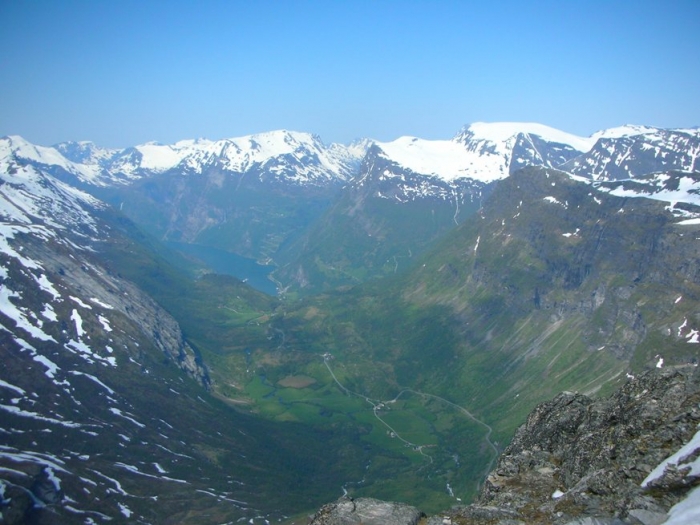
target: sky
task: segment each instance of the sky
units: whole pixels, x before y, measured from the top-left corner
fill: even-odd
[[[0,0],[0,135],[19,135],[36,144],[47,145],[70,140],[90,140],[103,147],[126,147],[150,141],[169,143],[192,138],[222,139],[281,129],[315,133],[325,142],[348,143],[361,137],[387,142],[406,135],[430,139],[449,139],[468,123],[507,121],[537,122],[585,137],[601,129],[627,124],[642,124],[668,128],[700,126],[700,0],[415,1],[269,0],[222,1],[90,0]]]

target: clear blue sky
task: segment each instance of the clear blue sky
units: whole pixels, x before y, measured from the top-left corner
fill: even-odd
[[[68,140],[91,140],[105,147],[123,147],[153,140],[169,143],[186,138],[225,138],[278,129],[314,132],[326,142],[348,142],[361,136],[389,141],[406,134],[430,139],[451,137],[465,124],[477,121],[534,121],[586,136],[597,130],[629,123],[671,127],[700,126],[700,0],[514,1],[281,1],[253,0],[242,1],[0,0],[0,135],[18,134],[35,143],[46,145]]]

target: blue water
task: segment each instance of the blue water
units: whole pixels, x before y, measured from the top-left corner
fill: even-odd
[[[215,273],[233,276],[244,281],[252,287],[269,295],[277,295],[277,290],[275,285],[269,278],[270,273],[274,270],[274,266],[264,265],[259,264],[253,259],[248,258],[223,250],[207,246],[170,241],[166,244],[172,249],[200,260]]]

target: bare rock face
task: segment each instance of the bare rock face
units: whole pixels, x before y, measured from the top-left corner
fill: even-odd
[[[403,503],[386,502],[370,498],[364,498],[352,499],[344,497],[335,502],[324,506],[313,517],[309,525],[417,525],[424,514],[417,509]]]
[[[690,468],[669,468],[654,481],[643,483],[652,469],[677,451],[695,435],[700,421],[700,373],[696,367],[687,367],[652,370],[630,381],[608,399],[594,400],[580,394],[564,393],[535,408],[499,459],[497,466],[489,476],[478,500],[474,505],[450,511],[446,516],[453,524],[510,524],[514,523],[576,525],[612,524],[655,525],[665,522],[669,508],[682,500],[692,487],[700,484],[700,477],[691,475]]]

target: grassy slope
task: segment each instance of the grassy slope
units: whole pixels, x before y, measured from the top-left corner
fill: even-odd
[[[406,202],[375,196],[373,192],[363,187],[346,189],[342,196],[324,215],[314,222],[308,233],[290,247],[284,255],[284,264],[275,274],[280,281],[291,286],[292,293],[307,295],[333,289],[340,286],[355,285],[369,280],[393,275],[403,271],[411,265],[414,259],[427,250],[440,238],[455,227],[455,203],[436,198],[430,199],[421,198]],[[460,220],[476,211],[476,202],[461,205],[459,216]]]

